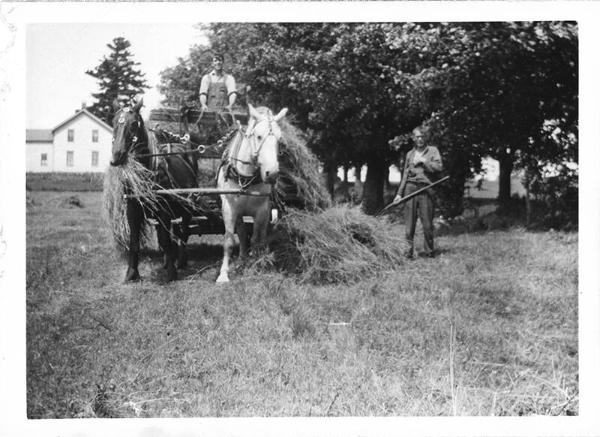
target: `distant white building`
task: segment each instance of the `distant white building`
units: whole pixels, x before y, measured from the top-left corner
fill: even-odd
[[[103,172],[109,164],[111,154],[112,128],[100,119],[85,109],[81,109],[51,130],[26,129],[26,172]]]

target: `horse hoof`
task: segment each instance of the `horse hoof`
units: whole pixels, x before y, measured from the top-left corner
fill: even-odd
[[[124,283],[125,282],[131,282],[138,281],[141,279],[139,273],[136,269],[129,269],[126,274]]]
[[[172,282],[177,280],[177,272],[174,268],[173,271],[169,271],[167,274],[167,282]]]
[[[227,275],[221,274],[220,274],[216,281],[216,283],[225,283],[229,282],[229,279]]]

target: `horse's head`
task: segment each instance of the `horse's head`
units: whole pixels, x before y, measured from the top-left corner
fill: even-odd
[[[287,112],[287,107],[274,116],[268,108],[263,107],[255,108],[249,104],[249,113],[250,117],[246,134],[242,144],[245,145],[245,151],[240,150],[240,152],[246,154],[247,160],[242,164],[247,167],[246,171],[253,173],[259,168],[262,180],[266,183],[273,184],[276,182],[279,171],[279,167],[278,154],[279,156],[278,144],[282,134],[281,130],[277,123],[284,117]]]
[[[111,166],[119,166],[125,163],[128,155],[135,146],[146,140],[146,135],[142,118],[140,112],[143,102],[142,98],[133,108],[127,107],[120,107],[115,101],[113,105],[115,109],[115,114],[113,120],[112,158],[110,162]]]

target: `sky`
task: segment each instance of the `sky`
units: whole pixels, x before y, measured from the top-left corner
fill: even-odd
[[[100,24],[63,23],[59,24],[28,24],[26,31],[26,129],[52,129],[80,108],[83,102],[90,106],[94,101],[91,94],[99,90],[97,80],[85,74],[86,70],[95,68],[110,51],[106,46],[114,37],[123,36],[131,42],[130,50],[135,61],[140,62],[140,70],[146,74],[146,80],[151,88],[147,90],[144,98],[145,106],[142,113],[146,118],[149,110],[158,107],[161,97],[156,87],[159,83],[159,75],[162,70],[176,64],[178,57],[185,57],[192,45],[205,42],[205,38],[193,23],[129,24]]]

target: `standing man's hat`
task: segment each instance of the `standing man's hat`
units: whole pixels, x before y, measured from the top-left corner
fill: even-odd
[[[219,53],[215,53],[213,56],[213,61],[217,60],[221,60],[219,61],[224,62],[224,58],[223,54]]]

